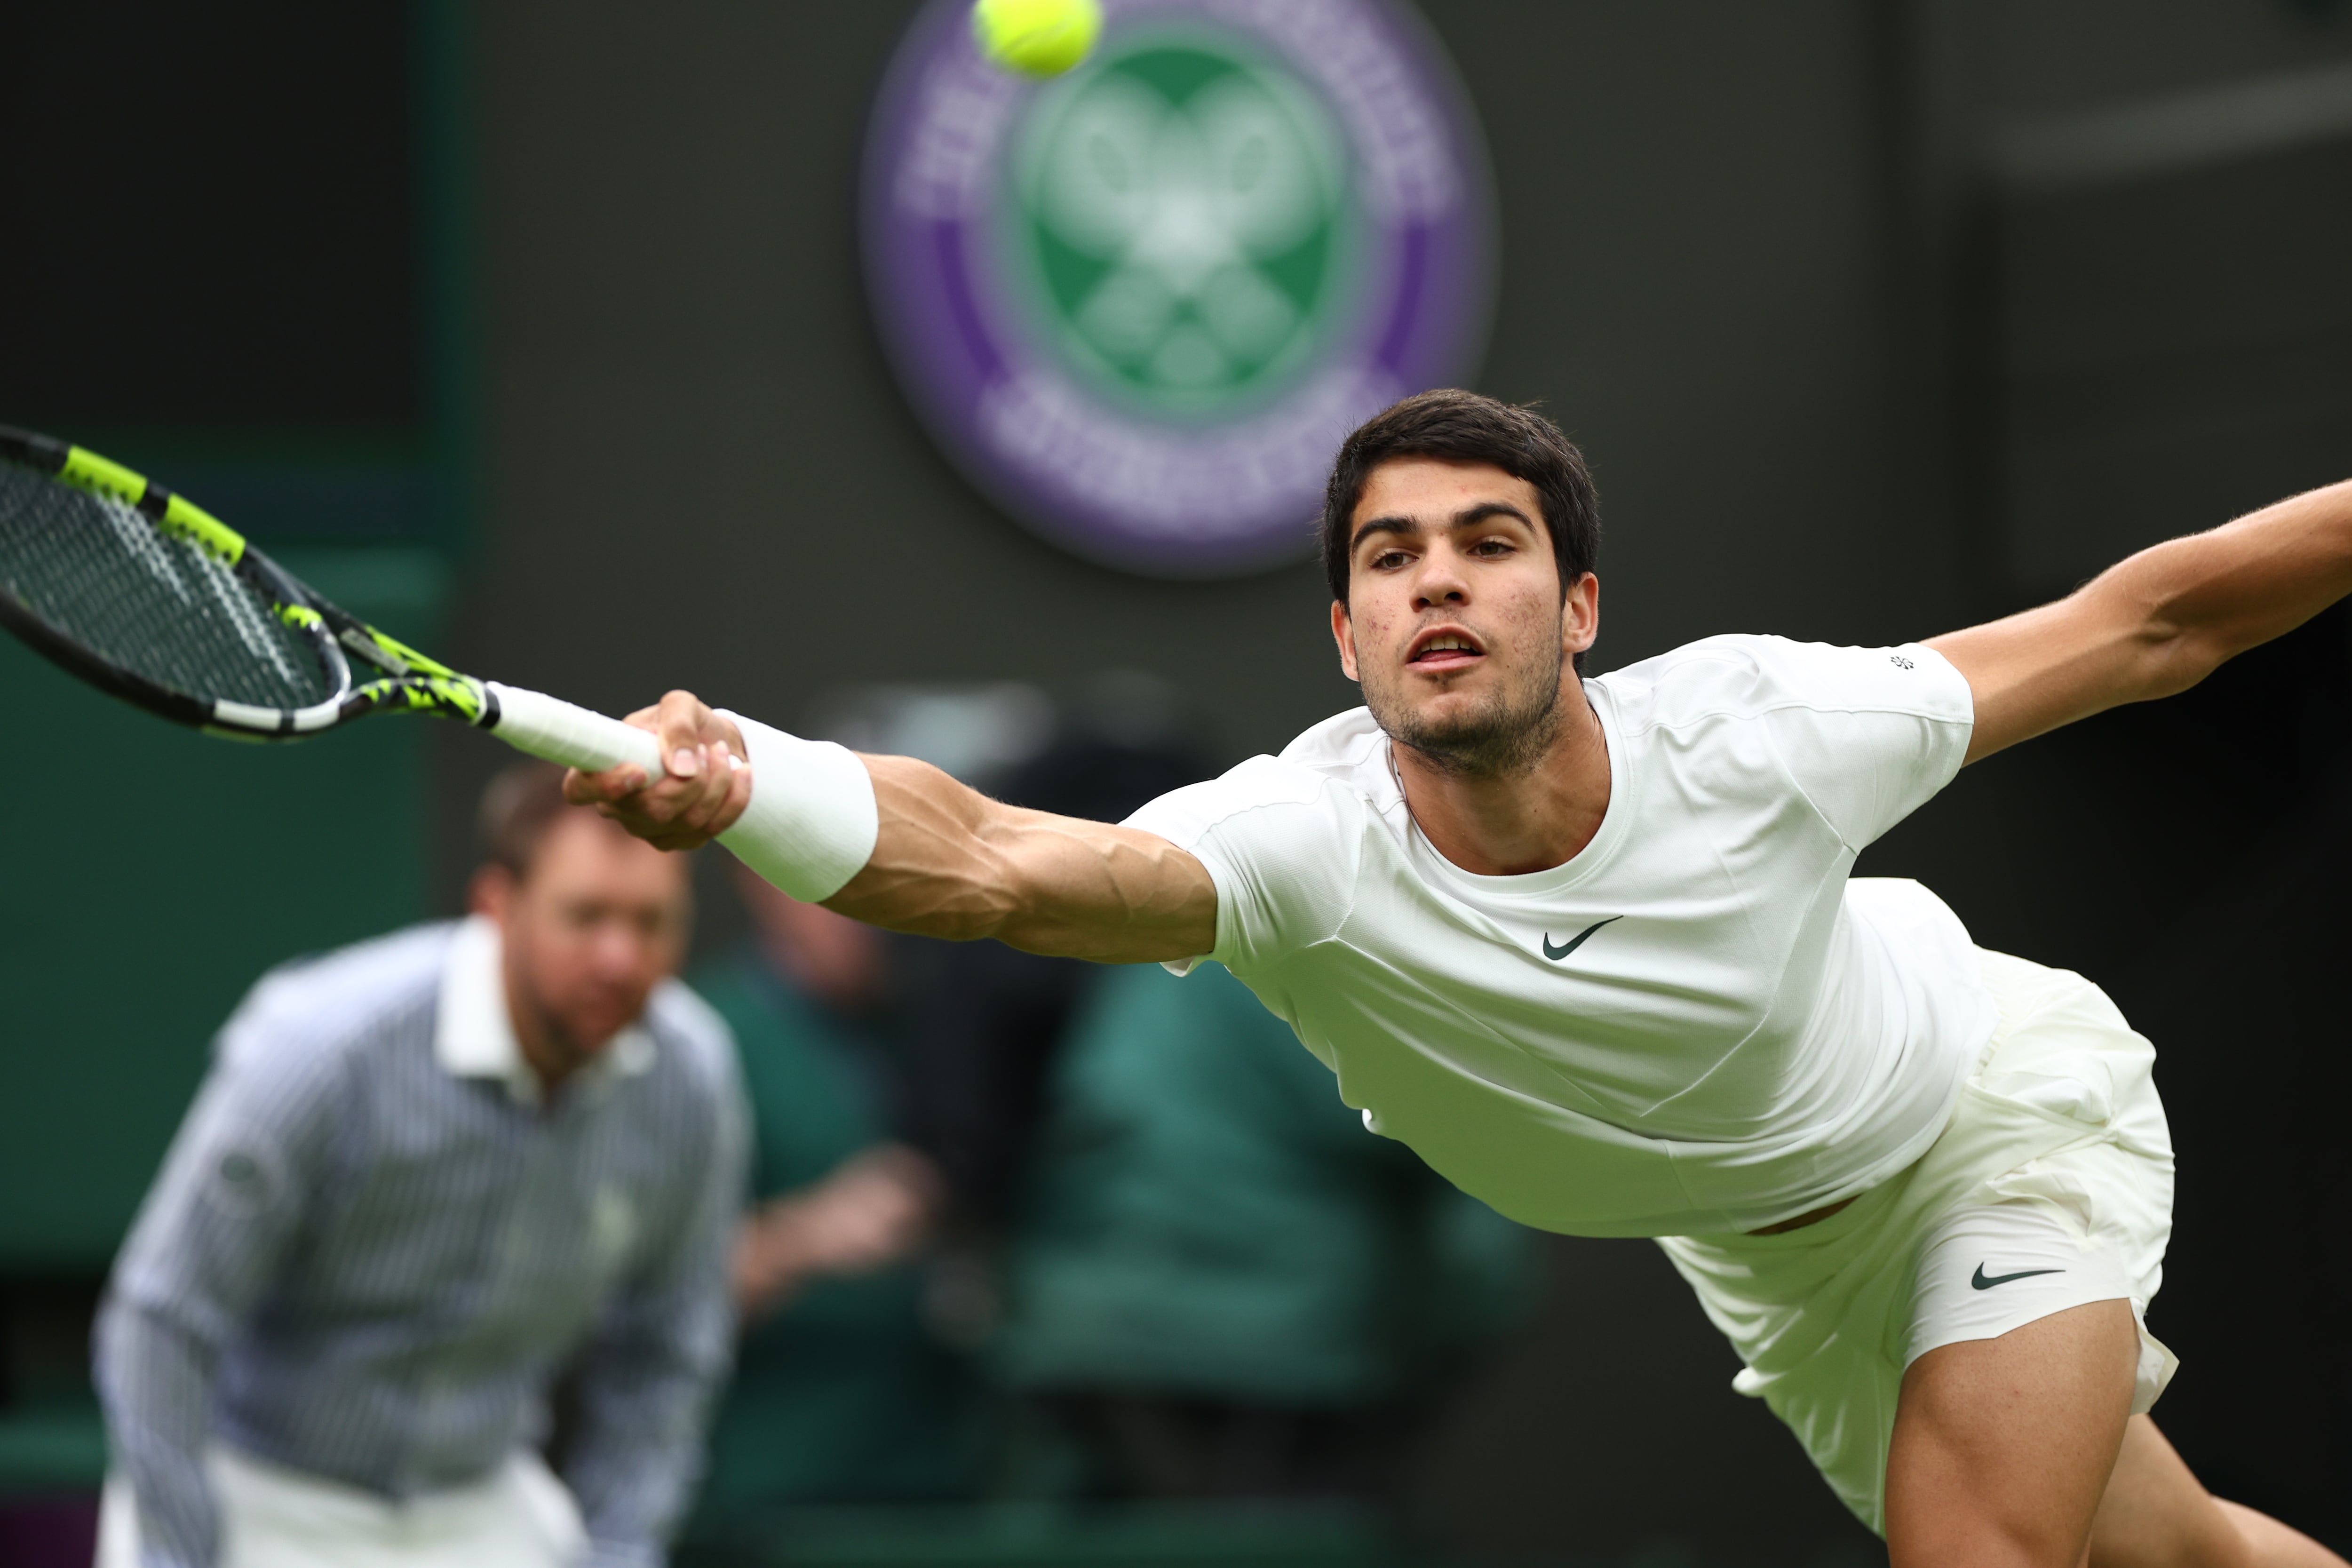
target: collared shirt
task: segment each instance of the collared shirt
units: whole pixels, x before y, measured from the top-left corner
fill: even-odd
[[[117,1464],[136,1492],[147,1563],[207,1568],[218,1556],[218,1522],[200,1464],[207,1440],[396,1500],[476,1481],[542,1434],[549,1383],[577,1353],[581,1420],[564,1468],[602,1563],[654,1564],[697,1476],[704,1407],[727,1363],[731,1329],[725,1266],[743,1183],[743,1108],[726,1027],[682,984],[659,986],[640,1020],[545,1101],[511,1032],[496,927],[473,921],[414,929],[273,973],[258,984],[220,1034],[214,1064],[118,1260],[98,1332],[98,1375]]]
[[[542,1080],[524,1057],[513,1029],[504,985],[502,944],[495,924],[477,917],[461,922],[449,944],[435,1017],[434,1055],[451,1076],[497,1081],[516,1104],[537,1110],[546,1100]],[[657,1047],[644,1023],[633,1021],[566,1082],[565,1090],[602,1097],[616,1077],[636,1077],[652,1067]]]

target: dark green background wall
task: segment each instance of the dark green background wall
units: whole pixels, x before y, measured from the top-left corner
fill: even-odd
[[[0,420],[58,434],[133,464],[234,521],[334,595],[421,640],[435,637],[462,526],[455,439],[450,289],[443,100],[452,53],[439,11],[394,0],[357,0],[329,12],[280,0],[92,0],[10,16],[0,55],[0,139],[53,210],[11,217],[0,261]],[[99,701],[10,641],[0,645],[0,679],[19,705],[18,740],[0,801],[16,829],[0,856],[0,1405],[15,1392],[16,1279],[102,1270],[203,1068],[211,1031],[262,967],[415,918],[434,899],[425,733],[405,724],[290,751],[226,746]],[[42,777],[54,767],[73,775],[68,806]]]

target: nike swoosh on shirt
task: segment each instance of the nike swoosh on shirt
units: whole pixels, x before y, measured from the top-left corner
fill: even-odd
[[[1564,959],[1603,926],[1624,917],[1621,916],[1609,917],[1595,922],[1579,933],[1565,944],[1555,947],[1547,931],[1544,935],[1542,948],[1545,958],[1554,961]]]
[[[1984,1272],[1983,1267],[1980,1262],[1977,1267],[1971,1280],[1972,1289],[1982,1290],[2020,1279],[2034,1276],[2065,1272],[2063,1268],[2037,1268],[1989,1277]]]

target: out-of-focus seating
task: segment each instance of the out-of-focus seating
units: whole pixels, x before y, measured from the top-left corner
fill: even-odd
[[[1338,1098],[1332,1075],[1228,973],[1209,963],[1181,980],[1153,965],[1103,972],[1073,1023],[1053,1079],[1052,1110],[1011,1254],[1009,1319],[991,1350],[1011,1384],[1048,1403],[1090,1453],[1093,1492],[1132,1497],[1394,1497],[1438,1380],[1526,1305],[1527,1233],[1443,1183],[1403,1146],[1373,1136]]]

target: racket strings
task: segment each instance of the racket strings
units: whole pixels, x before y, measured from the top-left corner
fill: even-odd
[[[304,634],[279,620],[267,598],[242,575],[190,543],[164,535],[142,514],[125,502],[73,489],[15,463],[0,460],[0,585],[53,629],[129,674],[205,701],[226,700],[280,710],[310,706],[332,695],[324,667]]]

